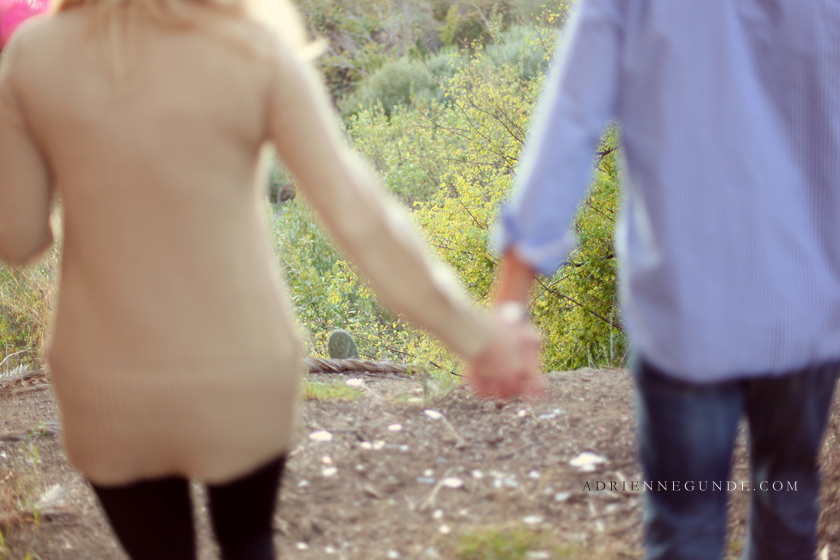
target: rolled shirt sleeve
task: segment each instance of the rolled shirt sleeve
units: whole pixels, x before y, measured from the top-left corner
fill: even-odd
[[[52,194],[49,173],[42,154],[28,131],[16,88],[15,74],[21,63],[17,54],[18,41],[14,39],[4,53],[0,67],[0,259],[14,265],[24,265],[40,255],[54,241],[50,219]]]
[[[491,240],[493,249],[500,253],[511,251],[541,274],[551,275],[562,265],[575,243],[575,237],[570,225],[592,177],[594,153],[606,124],[616,116],[617,93],[620,74],[619,51],[622,34],[621,19],[613,0],[581,0],[565,27],[547,78],[547,83],[537,107],[523,154],[511,198],[502,209]]]

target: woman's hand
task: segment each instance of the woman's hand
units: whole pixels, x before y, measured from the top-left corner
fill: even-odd
[[[487,348],[468,365],[467,378],[470,385],[478,395],[489,398],[509,399],[520,396],[528,398],[536,398],[544,393],[545,388],[540,376],[539,358],[541,347],[541,338],[535,329],[527,322],[523,306],[513,303],[505,303],[496,308],[493,315],[494,327],[494,335]]]

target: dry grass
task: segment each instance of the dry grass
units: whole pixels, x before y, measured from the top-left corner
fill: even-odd
[[[52,303],[56,291],[61,249],[57,242],[47,254],[34,264],[26,268],[10,267],[0,262],[0,371],[5,371],[21,365],[32,366],[39,363],[52,315]]]

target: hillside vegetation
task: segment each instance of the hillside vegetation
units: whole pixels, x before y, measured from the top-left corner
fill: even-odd
[[[386,188],[413,210],[414,218],[439,256],[454,268],[474,299],[486,302],[499,258],[487,249],[498,206],[507,198],[554,44],[569,10],[568,1],[410,0],[298,0],[313,35],[324,38],[330,46],[318,62],[351,143],[376,167]],[[435,339],[413,328],[381,306],[353,268],[335,249],[299,196],[281,205],[265,204],[275,246],[311,355],[325,355],[327,337],[334,328],[345,328],[355,335],[362,357],[412,362],[443,373],[457,369],[457,363]],[[593,160],[595,179],[574,225],[581,243],[564,268],[552,278],[540,278],[529,309],[546,340],[545,369],[556,369],[623,364],[628,349],[615,303],[616,264],[612,248],[612,233],[619,193],[616,158],[617,131],[610,130]],[[0,369],[39,362],[61,253],[58,246],[36,266],[23,270],[0,266]],[[271,199],[291,182],[280,166],[275,166],[270,176]]]

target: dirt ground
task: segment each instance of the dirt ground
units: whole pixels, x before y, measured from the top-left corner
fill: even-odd
[[[641,557],[641,493],[632,489],[641,476],[635,454],[632,380],[625,370],[586,370],[546,374],[551,393],[542,402],[497,404],[476,399],[459,386],[445,390],[432,381],[357,374],[361,397],[351,401],[305,401],[296,446],[292,451],[276,518],[276,542],[283,558],[368,560],[389,559],[632,559]],[[0,544],[0,559],[85,560],[125,558],[112,536],[87,484],[68,464],[60,446],[60,429],[54,396],[48,380],[35,378],[25,383],[0,383],[0,529],[5,537],[5,552]],[[822,458],[824,474],[823,511],[820,526],[820,560],[840,558],[840,423],[836,404]],[[729,557],[735,559],[742,546],[748,491],[732,492]],[[202,510],[198,508],[200,560],[217,558]],[[746,455],[741,436],[731,480],[747,480]],[[15,496],[30,496],[38,519],[12,507]],[[590,473],[575,464],[588,456],[595,460]],[[349,376],[323,375],[316,379],[349,381]],[[511,550],[501,555],[506,542]]]

